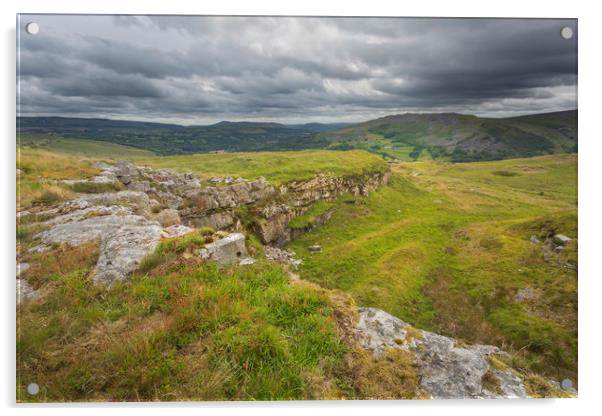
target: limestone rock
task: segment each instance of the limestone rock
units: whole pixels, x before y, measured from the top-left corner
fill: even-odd
[[[383,355],[386,349],[399,348],[414,354],[421,379],[421,388],[433,398],[457,398],[527,397],[523,382],[518,376],[510,372],[505,372],[490,368],[488,356],[499,351],[498,347],[482,345],[459,346],[454,339],[433,333],[419,330],[381,310],[370,308],[360,308],[360,319],[357,327],[360,337],[362,346],[378,357]],[[498,379],[502,392],[491,392],[483,387],[483,378],[488,372]]]
[[[148,222],[143,217],[134,215],[107,215],[103,216],[95,216],[77,221],[72,221],[63,223],[59,223],[50,229],[42,232],[34,237],[42,240],[42,243],[48,246],[54,244],[68,244],[72,246],[77,246],[98,239],[114,230],[114,229],[129,225],[137,225]]]
[[[146,181],[137,181],[135,182],[130,182],[127,186],[128,189],[134,191],[144,192],[148,192],[151,190],[151,186],[150,182]]]
[[[141,260],[147,255],[153,252],[158,244],[161,236],[161,227],[156,223],[152,223],[145,220],[132,223],[127,223],[113,229],[103,237],[101,241],[99,258],[94,273],[94,283],[109,285],[118,280],[122,280],[139,266]]]
[[[162,236],[166,238],[170,238],[179,237],[187,234],[194,231],[194,229],[190,227],[183,225],[174,225],[167,227],[162,230]]]
[[[156,214],[155,219],[164,227],[168,227],[174,225],[179,225],[181,222],[179,214],[177,210],[173,209],[166,209]]]
[[[234,217],[230,213],[226,212],[219,212],[203,217],[190,219],[189,222],[193,225],[198,228],[203,227],[209,227],[215,230],[221,230],[226,229],[230,227],[234,224]]]
[[[571,238],[562,234],[555,234],[553,237],[554,244],[555,243],[559,245],[565,245],[572,240]]]
[[[143,192],[133,191],[128,190],[119,192],[92,194],[83,195],[76,199],[63,204],[62,209],[63,211],[71,209],[84,209],[93,206],[103,206],[119,205],[132,208],[135,212],[146,213],[150,211],[150,200],[147,194]]]
[[[296,253],[293,251],[270,246],[265,246],[264,248],[266,257],[268,260],[282,262],[288,264],[292,266],[296,269],[301,263],[302,265],[302,260],[295,258]]]
[[[316,253],[321,251],[322,249],[322,247],[320,245],[316,244],[312,245],[311,244],[308,248],[308,251],[311,253]]]
[[[226,237],[206,245],[199,253],[202,259],[217,262],[220,266],[224,266],[239,262],[242,258],[247,257],[247,251],[245,243],[245,236],[240,233],[233,233]]]
[[[247,257],[240,260],[239,265],[241,266],[245,266],[254,264],[256,262],[254,258],[250,257]]]
[[[93,206],[83,209],[77,209],[68,213],[54,217],[44,222],[45,225],[55,225],[78,221],[88,218],[98,217],[110,215],[120,216],[132,214],[132,208],[114,205],[112,206]]]

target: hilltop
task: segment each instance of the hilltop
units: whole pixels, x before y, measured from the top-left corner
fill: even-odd
[[[321,133],[317,136],[330,142],[329,147],[339,149],[363,148],[391,159],[412,160],[427,158],[450,160],[458,162],[501,159],[559,153],[575,152],[577,148],[577,110],[509,118],[483,118],[475,116],[452,113],[415,114],[410,113],[388,116],[358,124],[348,128]]]
[[[217,152],[286,151],[309,149],[326,149],[339,150],[362,149],[379,155],[386,159],[410,160],[438,159],[459,162],[503,159],[572,152],[577,151],[577,110],[506,118],[488,118],[452,113],[412,114],[392,115],[358,124],[338,123],[327,124],[313,123],[291,125],[269,122],[239,122],[223,121],[209,126],[183,126],[172,124],[96,119],[49,117],[18,117],[19,136],[29,138],[28,143],[45,142],[63,138],[74,140],[86,139],[114,143],[150,151],[159,155],[168,155]]]

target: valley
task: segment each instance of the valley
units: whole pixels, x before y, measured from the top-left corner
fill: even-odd
[[[119,144],[149,151],[159,155],[171,155],[205,153],[280,151],[315,149],[343,150],[362,149],[389,160],[408,161],[433,159],[457,162],[468,162],[577,152],[577,110],[547,113],[510,118],[487,118],[455,113],[408,113],[388,116],[359,123],[335,123],[327,124],[313,123],[288,125],[277,123],[243,121],[239,122],[222,121],[208,126],[185,126],[169,124],[115,120],[54,117],[22,117],[17,120],[20,134],[30,138],[23,143],[78,139],[93,140]]]

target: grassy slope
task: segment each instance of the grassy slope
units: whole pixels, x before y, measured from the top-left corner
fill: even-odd
[[[563,112],[504,119],[480,118],[475,116],[455,114],[407,114],[383,117],[343,129],[321,133],[320,137],[330,141],[333,148],[362,148],[381,155],[402,160],[416,160],[421,150],[428,148],[437,159],[467,161],[499,159],[576,151],[576,111]],[[487,149],[484,139],[489,137],[494,139],[499,150]],[[392,146],[402,149],[410,147],[408,153],[384,148]]]
[[[74,193],[65,187],[52,182],[65,179],[78,179],[91,177],[100,172],[93,165],[91,161],[72,154],[52,152],[45,150],[26,148],[19,148],[17,154],[17,167],[21,172],[17,177],[17,208],[28,209],[37,204],[52,203],[73,197]],[[45,181],[39,179],[44,177]]]
[[[535,158],[453,165],[439,162],[399,163],[390,185],[353,204],[341,197],[330,223],[293,241],[292,248],[305,259],[300,276],[330,287],[335,287],[350,292],[359,304],[379,307],[418,326],[477,342],[492,343],[522,352],[515,357],[523,367],[546,372],[555,377],[562,375],[576,378],[576,272],[542,260],[542,246],[532,245],[528,240],[531,234],[539,233],[544,223],[572,237],[576,237],[576,158],[573,154]],[[516,290],[532,286],[538,293],[538,298],[523,305],[513,301]],[[306,248],[313,243],[322,244],[323,252],[311,256]],[[575,260],[576,246],[570,246],[562,260]]]
[[[142,263],[139,271],[127,282],[114,284],[109,290],[92,285],[90,273],[98,253],[95,243],[76,248],[60,247],[50,253],[31,255],[32,266],[28,279],[36,287],[43,287],[43,297],[18,308],[17,365],[17,397],[19,401],[259,400],[331,398],[415,398],[418,380],[412,359],[407,353],[397,352],[383,360],[373,360],[370,355],[347,344],[341,339],[338,321],[345,314],[353,315],[352,302],[342,294],[327,291],[305,282],[290,283],[285,270],[262,259],[254,266],[221,270],[210,264],[203,264],[194,253],[210,236],[206,231],[179,239],[166,240]],[[33,380],[41,386],[40,395],[25,395],[25,387]]]
[[[108,295],[90,285],[89,275],[97,254],[95,247],[53,252],[43,258],[25,259],[36,265],[27,277],[35,288],[45,286],[43,298],[19,310],[18,368],[20,392],[32,379],[44,386],[40,400],[163,399],[361,397],[399,397],[399,393],[410,395],[414,381],[407,359],[399,357],[408,373],[393,378],[403,384],[384,387],[372,381],[388,372],[364,357],[349,363],[349,352],[333,336],[332,303],[314,288],[290,289],[280,269],[262,263],[250,270],[223,274],[193,265],[177,246],[172,246],[132,278],[131,285],[115,286]],[[514,357],[516,364],[557,377],[576,377],[576,273],[541,260],[541,247],[529,244],[529,235],[538,233],[545,221],[570,237],[576,237],[576,158],[573,154],[538,158],[469,164],[422,162],[397,164],[391,185],[356,201],[346,196],[335,203],[336,211],[330,223],[294,242],[293,247],[306,261],[301,277],[349,291],[360,305],[380,307],[416,325],[473,341],[494,343],[521,352]],[[381,159],[363,152],[319,152],[200,155],[165,158],[167,165],[182,164],[179,169],[200,171],[204,176],[232,174],[253,177],[264,175],[276,183],[311,175],[319,168],[344,172],[383,166]],[[35,184],[38,176],[56,179],[87,177],[97,173],[88,161],[76,157],[23,148],[17,165],[23,170],[22,181]],[[297,347],[295,328],[322,323],[326,330]],[[534,287],[540,296],[526,305],[513,302],[513,294],[521,287]],[[290,313],[301,321],[275,324],[279,312],[275,298],[284,298]],[[199,317],[223,324],[209,337],[197,323]],[[311,257],[306,250],[308,243],[320,242],[325,251]],[[32,230],[20,230],[17,236],[25,242],[32,235]],[[575,260],[576,246],[570,246],[564,257]],[[266,334],[259,344],[250,334]],[[279,359],[266,362],[265,351]],[[229,357],[216,363],[215,356]],[[325,347],[317,352],[312,345]]]
[[[69,138],[45,135],[27,134],[21,134],[19,137],[19,146],[23,146],[37,149],[69,154],[81,155],[89,157],[122,159],[127,158],[147,157],[155,155],[151,151],[109,142],[75,138]]]
[[[264,152],[186,155],[149,158],[140,159],[137,163],[144,163],[156,168],[171,168],[181,171],[191,171],[197,173],[204,179],[214,176],[241,176],[251,180],[263,176],[276,185],[293,180],[301,180],[308,179],[319,173],[325,173],[335,175],[346,175],[383,169],[387,166],[384,161],[376,156],[362,150],[348,151],[305,150],[296,152]]]

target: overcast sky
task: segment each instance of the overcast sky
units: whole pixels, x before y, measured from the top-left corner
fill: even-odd
[[[576,22],[571,20],[341,18],[130,16],[93,16],[23,15],[20,21],[20,51],[19,68],[20,114],[99,117],[176,122],[186,124],[206,124],[224,120],[267,120],[283,122],[310,122],[361,121],[386,115],[408,112],[457,112],[497,117],[576,108],[577,63]],[[559,32],[563,26],[571,26],[576,34],[571,40],[562,39]],[[33,21],[40,25],[38,35],[29,35],[24,30],[26,24]]]

